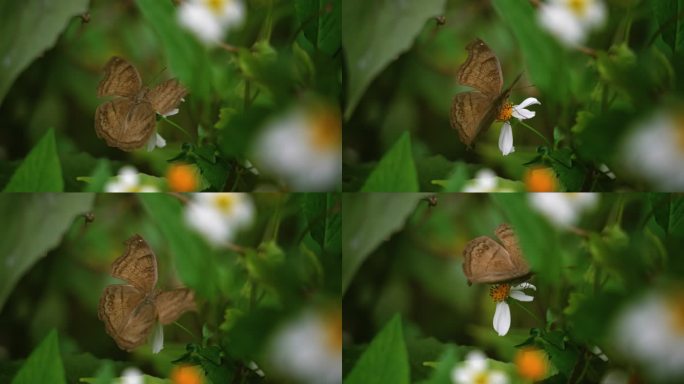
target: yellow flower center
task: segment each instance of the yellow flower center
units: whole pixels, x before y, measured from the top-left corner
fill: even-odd
[[[588,8],[589,2],[592,0],[568,0],[568,6],[572,12],[579,16],[583,16],[586,12]]]
[[[342,313],[338,310],[334,310],[325,315],[326,327],[326,344],[330,350],[336,354],[342,354]]]
[[[684,151],[684,113],[679,113],[674,116],[674,120],[675,134],[677,138],[677,144],[683,153]]]
[[[221,212],[226,213],[230,213],[235,203],[235,198],[229,194],[222,194],[215,197],[214,204]]]
[[[496,302],[501,302],[508,298],[510,293],[510,288],[511,288],[510,284],[503,283],[505,284],[497,284],[490,287],[490,291],[489,293],[491,298]]]
[[[481,372],[476,375],[475,375],[474,379],[473,384],[488,384],[489,382],[489,378],[487,372]]]
[[[507,121],[511,118],[513,109],[513,104],[509,102],[505,102],[502,106],[497,117],[498,122],[499,121]]]
[[[219,14],[223,13],[223,9],[229,4],[231,0],[205,0],[206,5],[213,13],[218,15]]]
[[[684,334],[684,292],[679,292],[671,297],[669,302],[670,306],[669,308],[671,313],[671,320],[674,330],[680,334]]]
[[[337,150],[341,147],[342,137],[341,116],[339,112],[331,108],[325,107],[312,113],[310,120],[311,138],[311,142],[314,148],[321,152],[328,152]]]

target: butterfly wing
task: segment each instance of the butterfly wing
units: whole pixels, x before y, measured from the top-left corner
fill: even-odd
[[[105,324],[106,331],[115,341],[119,348],[129,351],[144,343],[148,336],[156,320],[157,314],[153,303],[145,299],[145,294],[134,287],[129,285],[111,285],[106,287],[100,299],[98,316]]]
[[[508,280],[516,276],[511,276],[511,271],[514,267],[510,260],[510,256],[507,250],[494,240],[486,236],[482,236],[470,241],[466,246],[463,253],[464,259],[463,270],[468,280],[469,284],[474,283],[496,283]]]
[[[135,102],[126,98],[119,98],[100,105],[96,110],[95,117],[95,129],[97,136],[103,138],[109,146],[116,147],[126,151],[131,151],[142,147],[146,144],[153,133],[156,125],[156,116],[151,104],[145,101],[139,102]]]
[[[147,94],[147,99],[151,104],[153,109],[159,114],[163,115],[167,114],[177,107],[181,100],[187,93],[187,89],[179,83],[177,79],[169,79],[152,88]]]
[[[470,146],[479,133],[493,123],[494,117],[491,112],[491,99],[487,96],[479,92],[464,92],[454,96],[450,113],[450,121],[452,128],[456,130],[461,141],[468,146]]]
[[[126,241],[126,250],[120,257],[116,259],[112,265],[111,275],[115,277],[126,281],[139,290],[146,294],[150,294],[153,290],[157,282],[157,264],[155,255],[147,243],[141,236],[136,234]]]
[[[509,224],[503,223],[498,226],[495,230],[495,234],[500,240],[510,256],[510,261],[513,267],[511,271],[513,278],[518,278],[530,273],[530,268],[527,262],[524,258],[519,245],[518,239],[512,228]]]
[[[98,97],[109,96],[114,96],[133,97],[139,92],[142,86],[142,81],[140,75],[134,66],[122,58],[114,56],[110,59],[105,66],[104,70],[105,76],[99,84],[97,90]]]
[[[194,298],[194,293],[190,290],[186,288],[181,288],[162,292],[156,297],[155,304],[157,308],[158,317],[161,324],[168,324],[173,322],[181,316],[185,311],[196,310]]]
[[[503,86],[503,77],[499,60],[491,49],[481,39],[476,39],[467,45],[468,56],[465,62],[459,68],[457,74],[458,83],[472,87],[493,98],[499,95]]]

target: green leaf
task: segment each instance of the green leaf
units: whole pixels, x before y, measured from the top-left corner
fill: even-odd
[[[175,9],[171,1],[147,0],[137,0],[138,7],[149,25],[156,31],[166,54],[171,71],[183,84],[189,88],[193,97],[197,97],[201,100],[208,100],[210,95],[212,82],[210,63],[205,50],[193,37],[184,31],[177,21]]]
[[[307,220],[310,230],[312,238],[320,245],[321,249],[334,254],[339,254],[340,250],[340,222],[339,195],[332,194],[312,193],[307,193],[302,202],[302,208]]]
[[[57,154],[54,132],[51,128],[30,152],[15,172],[6,186],[3,192],[59,192],[63,191],[63,185],[62,172],[59,158]]]
[[[441,357],[433,374],[428,382],[430,384],[443,384],[452,382],[451,377],[452,372],[454,368],[458,361],[457,359],[456,352],[454,348],[449,348]]]
[[[528,194],[492,194],[491,197],[494,201],[506,215],[508,221],[514,229],[519,240],[521,248],[525,257],[530,264],[538,279],[546,283],[558,281],[561,275],[561,259],[558,255],[552,230],[547,223],[531,210],[526,201]]]
[[[512,30],[521,49],[527,65],[527,71],[533,83],[546,95],[553,98],[557,101],[565,101],[569,93],[568,71],[565,51],[547,34],[541,32],[537,23],[535,11],[529,1],[523,0],[493,0],[492,5],[499,16],[508,26]],[[514,74],[508,74],[513,78]]]
[[[658,193],[649,193],[649,199],[654,213],[655,219],[659,226],[661,226],[666,234],[671,235],[684,235],[684,197],[678,195]]]
[[[444,188],[442,192],[458,192],[462,191],[468,179],[468,172],[467,167],[465,163],[460,162],[456,164],[447,180],[446,180],[442,186]]]
[[[103,192],[106,184],[108,180],[112,177],[112,173],[109,161],[107,159],[103,159],[98,161],[96,167],[90,176],[88,185],[86,187],[85,191],[90,192]]]
[[[439,15],[444,10],[445,0],[406,1],[399,5],[394,2],[387,1],[343,0],[342,5],[342,44],[346,54],[347,69],[348,73],[347,104],[345,112],[345,120],[349,118],[367,88],[378,74],[401,54],[410,48],[414,40],[429,18]]]
[[[46,255],[48,251],[56,247],[77,216],[87,212],[91,209],[95,194],[1,194],[0,199],[0,216],[4,222],[12,224],[4,226],[4,230],[0,232],[0,264],[4,268],[0,268],[0,310],[17,282],[38,260]]]
[[[355,366],[344,381],[345,384],[360,384],[389,383],[400,384],[409,383],[409,371],[408,356],[404,339],[400,315],[395,315],[393,319],[387,324],[373,340],[369,346],[359,359]]]
[[[389,151],[383,157],[369,176],[361,190],[363,192],[419,192],[417,173],[412,154],[410,136],[406,131]]]
[[[148,214],[157,225],[166,240],[171,251],[176,268],[181,279],[186,285],[194,290],[202,297],[212,300],[218,296],[219,288],[219,280],[216,269],[212,262],[212,252],[208,245],[196,234],[186,227],[183,216],[183,207],[178,200],[168,195],[150,194],[140,194],[139,197]]]
[[[573,160],[573,151],[569,148],[564,148],[559,150],[558,150],[549,155],[552,158],[551,165],[563,186],[565,191],[573,192],[582,190],[585,178],[588,171],[582,164]]]
[[[392,234],[400,230],[409,216],[414,210],[419,201],[427,195],[423,194],[343,194],[342,201],[342,266],[342,293],[344,294],[355,273],[370,253],[376,249],[381,243],[389,239]]]
[[[681,14],[684,10],[684,0],[671,0],[669,1],[656,1],[651,3],[653,8],[654,14],[662,32],[661,36],[663,40],[671,48],[674,53],[684,51],[684,21]]]
[[[31,62],[54,45],[62,31],[66,28],[71,18],[86,11],[89,0],[65,0],[57,2],[38,0],[19,1],[4,1],[0,3],[0,14],[2,18],[0,25],[0,47],[2,67],[0,74],[0,104],[13,83],[21,72],[26,69]]]
[[[59,349],[57,332],[53,329],[34,351],[33,351],[12,381],[12,384],[30,384],[53,383],[57,384],[66,383],[64,370]]]
[[[329,55],[336,53],[341,44],[341,25],[340,21],[341,9],[341,0],[296,0],[295,5],[296,11],[306,37],[317,48]]]

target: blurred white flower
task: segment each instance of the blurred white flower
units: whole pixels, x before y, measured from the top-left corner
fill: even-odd
[[[328,312],[310,309],[305,311],[295,318],[286,323],[282,328],[277,331],[271,342],[269,350],[269,360],[274,370],[280,374],[298,382],[307,383],[333,384],[342,382],[342,316],[340,311],[332,311]]]
[[[538,20],[541,26],[554,36],[557,39],[567,46],[575,46],[584,42],[590,30],[601,27],[604,23],[607,16],[607,10],[602,0],[550,0],[539,7]]]
[[[651,291],[627,306],[617,317],[613,331],[613,340],[617,349],[625,356],[638,363],[644,370],[648,376],[658,381],[678,381],[684,380],[684,290],[670,292]]]
[[[462,191],[472,193],[508,192],[514,192],[512,189],[499,186],[499,180],[494,172],[489,169],[483,168],[476,173],[475,178],[468,181],[465,185]]]
[[[220,42],[223,38],[227,30],[232,29],[241,25],[245,17],[245,9],[241,0],[187,0],[181,4],[178,10],[178,20],[181,25],[196,35],[200,40],[206,44],[214,44]]]
[[[159,353],[163,348],[164,341],[163,328],[162,324],[158,322],[157,322],[155,326],[153,335],[152,344],[152,353],[155,354]]]
[[[529,193],[528,200],[532,208],[548,219],[551,223],[559,227],[565,227],[575,225],[579,220],[584,211],[593,209],[597,204],[599,200],[599,195],[595,193]]]
[[[630,170],[636,175],[652,183],[657,190],[670,191],[684,189],[684,112],[670,113],[661,111],[637,126],[627,137],[622,147],[622,157],[625,170]]]
[[[143,373],[138,369],[134,367],[129,367],[124,370],[121,375],[121,384],[143,384],[144,382]]]
[[[510,118],[513,117],[521,121],[527,119],[533,118],[536,114],[536,112],[526,109],[527,106],[537,104],[541,104],[536,98],[530,97],[519,104],[515,105],[508,103],[503,107],[498,120],[504,121],[500,132],[499,143],[499,148],[504,156],[514,152],[512,128],[510,122]]]
[[[505,384],[509,383],[509,378],[503,371],[492,369],[488,369],[488,364],[487,359],[483,352],[475,350],[468,353],[465,361],[457,365],[451,372],[451,379],[453,384]]]
[[[139,172],[134,167],[130,166],[125,166],[120,169],[118,174],[114,179],[107,182],[104,188],[106,192],[112,193],[123,192],[159,192],[158,187],[151,185],[145,185],[141,184]]]
[[[499,336],[503,336],[507,334],[510,328],[511,320],[510,308],[506,300],[510,298],[520,301],[527,302],[531,302],[534,298],[524,293],[525,289],[537,290],[534,285],[527,282],[512,286],[506,283],[493,285],[490,289],[490,295],[496,303],[495,313],[493,319],[493,327]]]
[[[292,189],[298,191],[322,191],[334,189],[338,184],[341,176],[342,166],[341,146],[342,142],[341,123],[341,115],[335,108],[328,106],[317,106],[315,107],[299,107],[271,122],[265,127],[255,146],[255,159],[260,171],[278,176]]]
[[[261,368],[253,361],[250,361],[247,365],[248,368],[256,373],[258,376],[263,377],[265,376],[265,374]]]
[[[229,244],[233,239],[237,231],[250,225],[254,219],[255,210],[252,198],[247,193],[196,193],[188,203],[185,210],[185,217],[187,224],[199,233],[212,244],[217,246]]]
[[[617,369],[611,369],[605,374],[601,380],[600,384],[630,384],[630,376],[624,371]]]

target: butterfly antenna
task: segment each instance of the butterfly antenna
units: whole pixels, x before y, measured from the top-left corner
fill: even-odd
[[[158,79],[161,75],[162,74],[166,71],[167,67],[165,66],[156,74],[151,83],[152,84],[156,83]]]
[[[176,321],[173,323],[190,335],[193,339],[194,340],[198,340],[196,336],[192,332],[182,325],[177,321]]]

